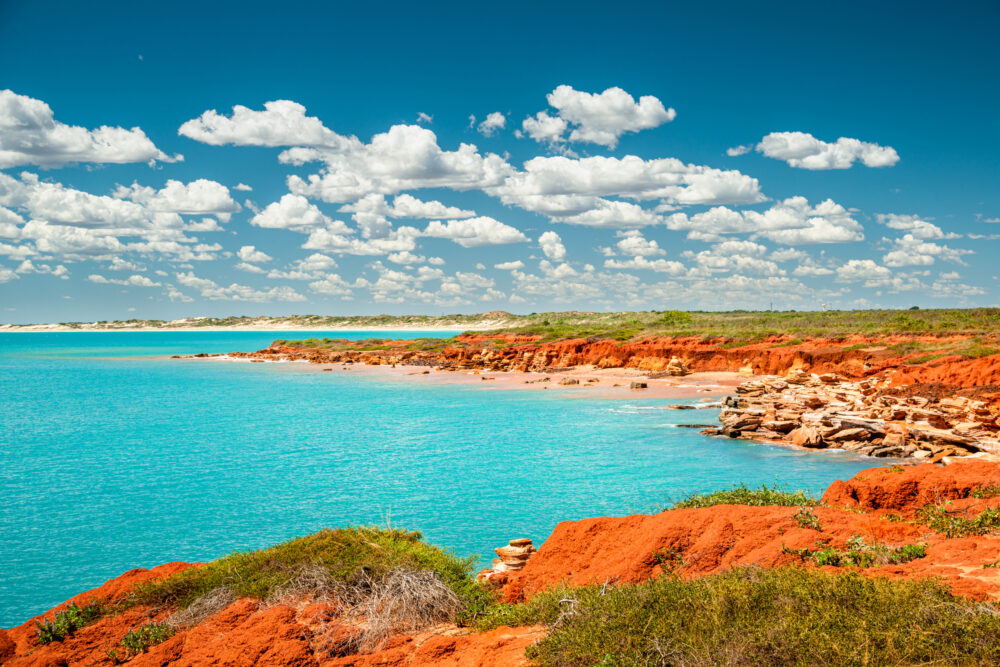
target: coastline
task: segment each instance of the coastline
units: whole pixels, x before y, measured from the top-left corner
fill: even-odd
[[[98,327],[90,328],[38,325],[17,326],[11,325],[0,325],[0,333],[45,333],[140,332],[235,332],[246,331],[279,333],[293,331],[324,332],[396,332],[415,333],[426,332],[433,333],[446,332],[487,331],[493,328],[492,326],[460,326],[389,327],[381,326],[335,327],[337,328],[290,326],[285,327],[269,324],[259,326],[205,327],[137,327],[133,328],[119,327],[104,328]]]
[[[498,390],[543,391],[566,396],[607,399],[712,399],[709,407],[720,408],[718,400],[733,393],[739,384],[755,378],[733,372],[707,371],[695,372],[682,377],[650,378],[648,371],[628,368],[600,368],[585,366],[543,372],[521,371],[449,370],[407,365],[320,363],[297,361],[264,360],[226,355],[203,357],[179,357],[185,361],[203,361],[278,364],[303,372],[317,373],[328,372],[399,378],[435,385],[463,385]],[[635,381],[640,381],[648,385],[642,389],[633,389],[629,386]],[[559,384],[566,379],[575,380],[580,384]]]

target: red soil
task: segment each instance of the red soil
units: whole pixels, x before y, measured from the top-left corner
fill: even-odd
[[[866,569],[867,574],[892,576],[942,576],[955,593],[978,598],[1000,598],[1000,568],[982,568],[1000,557],[1000,535],[946,539],[923,526],[881,519],[888,509],[911,515],[927,502],[966,497],[975,486],[1000,483],[1000,464],[971,461],[941,467],[928,464],[893,472],[884,467],[859,472],[850,482],[835,482],[824,497],[826,503],[852,508],[826,507],[814,508],[823,530],[800,528],[792,518],[798,508],[725,505],[617,518],[598,518],[560,523],[523,570],[510,575],[501,592],[506,601],[517,601],[564,582],[573,585],[639,582],[662,573],[656,553],[680,553],[684,564],[676,570],[683,577],[698,577],[740,565],[768,567],[803,563],[802,557],[785,553],[782,547],[815,549],[817,541],[827,539],[833,547],[843,548],[852,535],[891,545],[927,543],[927,557],[901,565]],[[1000,503],[1000,499],[980,500],[969,498],[951,506],[972,516]]]
[[[663,573],[656,554],[672,549],[684,559],[677,573],[694,578],[739,565],[767,567],[804,564],[803,559],[782,549],[814,548],[820,539],[842,549],[852,535],[891,545],[925,542],[928,555],[906,564],[863,569],[870,576],[907,577],[940,576],[956,593],[979,599],[1000,597],[1000,567],[983,568],[1000,558],[1000,535],[946,539],[923,526],[882,518],[889,512],[910,518],[925,503],[951,501],[950,509],[972,515],[1000,503],[1000,499],[975,499],[969,494],[978,487],[1000,484],[1000,464],[965,459],[944,467],[931,464],[901,468],[873,468],[830,486],[823,499],[827,506],[814,508],[822,530],[799,527],[793,517],[797,507],[720,506],[614,518],[598,518],[561,523],[522,570],[510,575],[500,594],[509,601],[517,601],[564,582],[573,585],[640,582]],[[513,665],[525,663],[525,649],[545,636],[544,627],[501,628],[480,635],[449,625],[394,637],[379,652],[332,658],[321,649],[326,631],[320,622],[333,612],[320,604],[264,607],[255,600],[242,599],[130,661],[135,665],[292,665],[298,666]],[[150,620],[163,620],[169,611],[136,608],[89,625],[67,640],[40,647],[35,640],[34,619],[7,632],[0,630],[0,663],[6,665],[108,665],[107,652],[118,647],[125,632]],[[118,600],[136,584],[180,571],[192,565],[173,563],[149,570],[133,570],[73,599],[80,606],[94,599]]]

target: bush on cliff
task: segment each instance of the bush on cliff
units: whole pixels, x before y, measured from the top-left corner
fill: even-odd
[[[704,508],[724,504],[758,506],[815,506],[820,504],[819,500],[801,491],[789,491],[777,485],[771,486],[763,484],[758,488],[752,488],[742,484],[730,489],[704,494],[692,494],[677,502],[668,509]]]
[[[787,568],[772,570],[741,568],[691,581],[668,575],[642,584],[610,588],[601,586],[554,590],[536,595],[528,603],[498,606],[476,623],[482,631],[503,625],[549,624],[552,632],[532,651],[534,660],[541,665],[756,665],[896,665],[929,664],[966,665],[998,664],[1000,657],[1000,615],[995,607],[952,596],[945,587],[931,580],[893,580],[865,577],[856,573],[830,574],[811,569]]]
[[[429,571],[456,595],[464,609],[472,613],[490,603],[493,598],[473,578],[475,558],[461,558],[422,541],[420,533],[370,527],[325,529],[309,536],[294,539],[263,550],[234,553],[198,568],[189,569],[161,581],[138,586],[130,599],[130,604],[177,606],[183,609],[221,588],[232,598],[247,597],[266,600],[276,593],[294,587],[304,572],[319,569],[323,580],[344,584],[379,582],[392,573]]]

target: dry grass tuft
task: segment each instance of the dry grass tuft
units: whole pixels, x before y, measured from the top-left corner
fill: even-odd
[[[187,628],[194,627],[237,600],[237,596],[232,589],[226,586],[220,586],[196,599],[191,605],[176,612],[166,619],[166,623],[174,628]]]

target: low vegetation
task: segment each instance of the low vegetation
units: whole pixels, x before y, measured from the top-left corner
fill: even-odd
[[[675,503],[667,509],[677,509],[700,508],[726,504],[737,505],[762,506],[777,506],[800,507],[820,505],[820,501],[801,490],[791,491],[777,485],[770,486],[763,484],[758,488],[753,488],[741,484],[731,489],[713,492],[705,494],[693,494]]]
[[[965,510],[954,510],[947,505],[928,505],[919,510],[917,514],[917,522],[925,525],[948,538],[981,535],[992,533],[1000,529],[1000,508],[989,508],[978,514],[970,515]]]
[[[759,569],[740,568],[691,581],[668,575],[639,585],[552,590],[535,596],[526,604],[496,606],[475,622],[482,631],[504,625],[548,624],[552,632],[531,651],[531,657],[540,665],[682,665],[694,667],[718,665],[905,665],[920,664],[965,665],[997,664],[1000,659],[1000,614],[994,607],[953,596],[945,587],[931,580],[890,580],[851,572],[834,574],[806,568]]]
[[[44,645],[53,642],[62,641],[71,636],[79,629],[99,618],[105,611],[104,607],[99,601],[93,601],[83,607],[79,607],[74,603],[69,604],[65,609],[54,614],[51,620],[45,619],[36,622],[36,630],[39,643]]]
[[[236,553],[214,561],[203,567],[190,569],[161,581],[138,586],[131,599],[132,604],[177,606],[183,609],[221,589],[236,598],[245,597],[267,600],[296,583],[304,573],[332,584],[351,585],[369,589],[396,572],[429,571],[452,591],[465,607],[473,609],[489,602],[486,594],[473,578],[474,558],[461,558],[422,541],[420,533],[370,527],[357,527],[325,530],[262,550]]]
[[[891,564],[901,564],[926,556],[926,544],[910,544],[894,547],[879,543],[866,543],[863,537],[853,536],[848,540],[845,550],[837,549],[824,542],[819,545],[820,549],[812,550],[807,548],[797,549],[784,548],[785,553],[811,560],[816,566],[853,567],[866,568]]]

